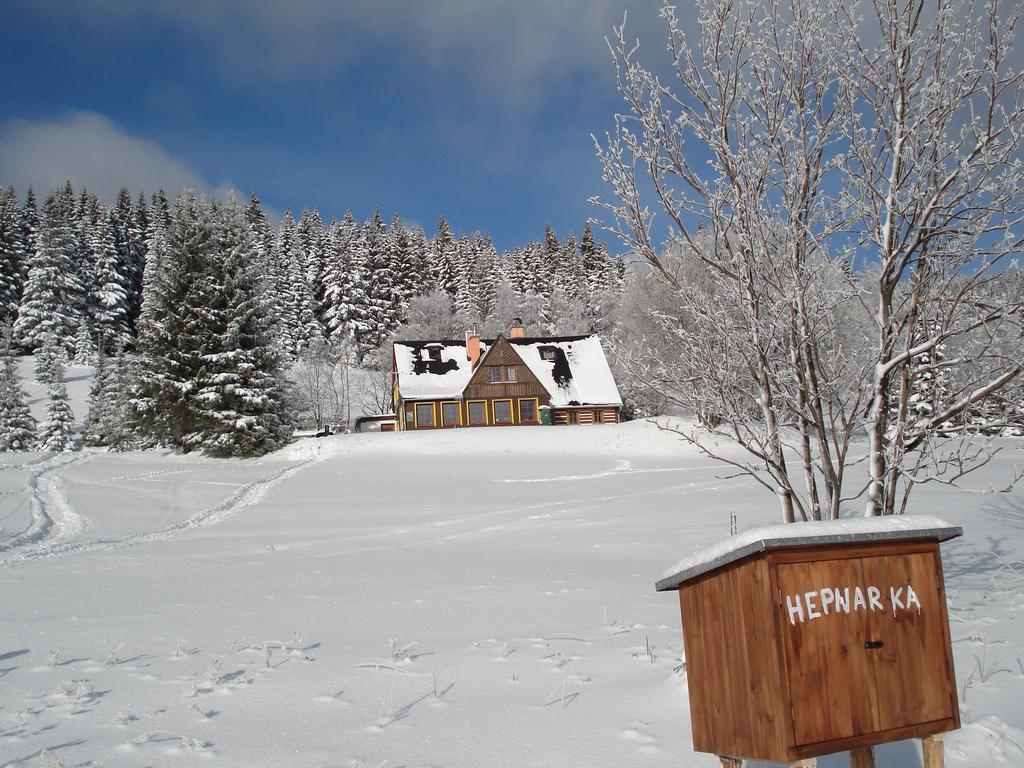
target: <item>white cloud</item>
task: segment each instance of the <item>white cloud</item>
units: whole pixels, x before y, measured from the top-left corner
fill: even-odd
[[[91,112],[73,111],[53,120],[13,120],[0,127],[0,182],[13,185],[22,192],[30,185],[43,194],[70,179],[76,187],[86,187],[102,199],[113,200],[122,185],[134,192],[143,191],[151,193],[163,187],[171,197],[187,186],[202,192],[220,194],[223,189],[215,189],[188,163],[175,158],[156,142],[129,134],[106,116]]]
[[[484,102],[513,109],[538,106],[553,89],[568,87],[608,94],[614,73],[604,39],[622,19],[626,5],[637,7],[630,17],[630,31],[658,49],[665,40],[656,2],[649,0],[456,0],[364,2],[360,0],[220,0],[200,6],[179,0],[77,0],[58,4],[59,13],[78,12],[85,23],[102,22],[124,30],[153,19],[175,24],[199,38],[218,57],[223,73],[238,80],[314,81],[344,72],[385,50],[401,70],[444,97],[445,92],[470,87]],[[36,13],[53,13],[53,3],[32,6]]]

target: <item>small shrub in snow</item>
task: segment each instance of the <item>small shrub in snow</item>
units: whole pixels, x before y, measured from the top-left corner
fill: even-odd
[[[548,696],[542,706],[547,707],[552,705],[557,701],[560,707],[564,709],[567,704],[572,702],[578,695],[577,693],[566,694],[566,682],[564,679],[560,684],[555,687]]]
[[[415,653],[418,643],[413,642],[400,647],[398,638],[391,638],[389,641],[392,659],[395,663],[399,663],[407,661],[411,661],[415,659]]]
[[[133,723],[138,721],[139,717],[127,712],[118,712],[113,721],[115,724],[121,727],[125,727]]]
[[[46,748],[43,749],[38,756],[37,768],[64,768],[64,764],[61,758],[55,758],[51,756]]]
[[[222,661],[218,658],[213,658],[209,664],[206,673],[206,687],[208,690],[212,690],[220,679],[222,672]]]
[[[75,338],[75,348],[73,360],[73,365],[84,366],[91,366],[97,364],[97,350],[87,325],[84,321],[79,324],[79,328]]]
[[[991,643],[983,637],[982,641],[983,645],[981,654],[974,655],[977,678],[983,683],[988,682],[991,677],[999,673],[1012,673],[1011,668],[1000,666],[1000,658],[1005,647],[1005,640],[998,640]],[[992,645],[998,646],[991,656],[989,652]]]
[[[37,380],[42,383],[49,384],[60,381],[63,377],[66,360],[65,351],[55,341],[51,335],[46,335],[42,347],[36,352],[34,373]]]
[[[394,691],[398,676],[397,668],[387,691],[381,703],[380,707],[378,720],[376,724],[381,728],[385,727],[398,719],[394,696]]]
[[[124,648],[124,643],[120,643],[116,645],[113,644],[112,640],[108,639],[105,642],[107,653],[105,664],[109,666],[114,666],[122,663],[118,656],[119,652]]]
[[[218,714],[216,710],[205,710],[193,702],[190,707],[190,711],[197,715],[202,720],[209,720]]]
[[[91,702],[96,696],[95,690],[90,681],[85,679],[71,681],[73,688],[70,693],[72,700],[72,704],[77,707]]]
[[[24,736],[29,723],[29,718],[28,709],[18,714],[17,721],[13,733],[15,737],[20,738]]]
[[[49,392],[50,401],[46,411],[46,420],[40,430],[39,435],[39,449],[48,452],[64,452],[76,450],[76,443],[73,431],[74,418],[70,405],[66,388],[63,382],[58,380],[50,385]]]

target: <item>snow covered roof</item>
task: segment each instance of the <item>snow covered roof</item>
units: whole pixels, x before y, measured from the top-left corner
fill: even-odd
[[[675,590],[683,583],[755,553],[778,549],[812,545],[851,544],[867,542],[921,539],[934,539],[941,542],[960,536],[963,532],[961,528],[934,516],[902,515],[791,523],[753,528],[733,536],[683,559],[667,570],[655,585],[657,591]]]
[[[552,407],[607,405],[621,406],[621,399],[598,336],[581,336],[506,338],[512,347],[549,393]],[[466,342],[461,341],[398,341],[394,343],[395,358],[399,390],[403,399],[460,398],[473,373],[466,351]],[[496,340],[481,341],[481,359],[494,344]]]
[[[472,375],[473,368],[467,356],[465,341],[396,341],[393,346],[400,393],[404,399],[460,398]],[[489,344],[481,341],[481,354],[485,353]]]
[[[585,405],[610,405],[621,406],[622,402],[598,335],[540,338],[513,338],[507,339],[527,366],[551,395],[551,405],[555,407]]]

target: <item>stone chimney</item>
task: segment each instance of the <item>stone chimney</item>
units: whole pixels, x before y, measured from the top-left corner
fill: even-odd
[[[525,338],[525,331],[520,318],[517,317],[512,319],[512,324],[509,329],[508,334],[509,338]]]
[[[480,338],[475,328],[466,331],[466,349],[467,357],[471,364],[471,367],[475,367],[480,357]]]

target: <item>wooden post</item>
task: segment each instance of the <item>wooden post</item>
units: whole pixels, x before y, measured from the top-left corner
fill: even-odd
[[[923,763],[923,768],[944,768],[944,753],[943,744],[944,734],[941,733],[922,739]]]
[[[870,746],[863,748],[858,748],[850,750],[850,758],[851,768],[875,768],[875,762],[873,750]]]
[[[723,768],[742,768],[742,759],[730,757],[720,755],[719,758]]]

